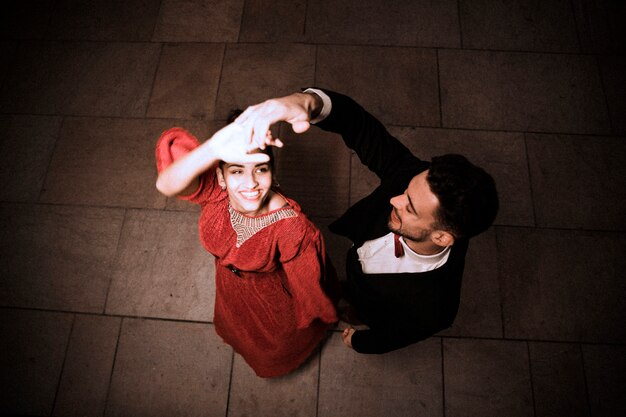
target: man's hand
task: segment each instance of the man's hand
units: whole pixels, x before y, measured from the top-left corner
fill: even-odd
[[[352,335],[357,331],[352,327],[348,327],[343,331],[342,338],[345,345],[352,349],[353,348],[351,340],[352,340]]]
[[[288,96],[267,100],[259,104],[248,107],[234,122],[250,130],[251,136],[251,142],[262,149],[271,144],[266,135],[271,125],[280,121],[284,121],[290,123],[295,133],[302,133],[309,129],[310,125],[311,116],[318,113],[323,105],[321,100],[316,94],[300,93],[295,93]]]

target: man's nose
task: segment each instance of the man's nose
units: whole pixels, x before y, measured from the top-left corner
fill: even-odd
[[[400,208],[400,205],[402,201],[402,195],[398,195],[398,196],[393,197],[390,199],[390,203],[393,207],[398,208]]]

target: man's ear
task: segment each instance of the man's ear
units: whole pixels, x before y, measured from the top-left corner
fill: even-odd
[[[226,184],[223,173],[222,169],[220,167],[216,167],[216,173],[218,181],[218,184],[222,187],[220,188],[224,189],[226,188]]]
[[[436,230],[431,233],[431,240],[439,246],[443,247],[447,247],[453,245],[455,241],[455,238],[450,232],[442,230]]]

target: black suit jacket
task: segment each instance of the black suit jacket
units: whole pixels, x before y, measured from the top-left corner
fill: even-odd
[[[468,241],[460,238],[453,245],[447,263],[432,271],[421,273],[363,274],[356,251],[365,241],[377,238],[389,233],[387,222],[391,211],[390,198],[402,194],[413,177],[428,168],[429,163],[419,159],[394,137],[390,135],[382,124],[349,97],[330,91],[323,90],[332,100],[332,110],[328,117],[317,125],[322,129],[340,134],[347,146],[354,150],[364,164],[380,178],[381,183],[372,193],[349,208],[347,212],[329,226],[331,232],[348,237],[355,244],[347,255],[347,298],[356,309],[360,320],[369,326],[369,330],[356,331],[351,341],[355,350],[362,353],[383,353],[398,349],[427,338],[451,325],[458,310],[464,262]]]

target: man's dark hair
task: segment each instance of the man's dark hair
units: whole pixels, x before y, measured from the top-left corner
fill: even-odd
[[[437,222],[437,227],[450,232],[457,238],[475,236],[488,229],[495,219],[499,205],[498,197],[494,180],[487,172],[469,162],[464,156],[455,154],[448,154],[433,158],[430,165],[427,180],[431,190],[439,200],[440,206],[436,214]]]

